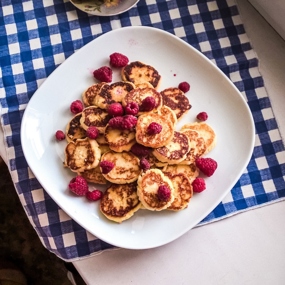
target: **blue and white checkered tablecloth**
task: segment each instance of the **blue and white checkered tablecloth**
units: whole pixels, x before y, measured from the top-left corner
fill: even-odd
[[[114,247],[91,235],[63,212],[42,188],[30,170],[23,155],[20,138],[21,119],[26,106],[36,90],[52,71],[77,50],[95,38],[113,29],[133,25],[151,26],[165,30],[176,35],[200,51],[216,64],[234,83],[247,99],[254,118],[256,130],[256,141],[253,154],[249,164],[238,182],[216,209],[203,220],[200,225],[221,219],[240,212],[284,199],[285,195],[285,174],[284,147],[264,84],[258,68],[258,60],[251,46],[240,17],[236,4],[233,0],[142,0],[129,11],[117,16],[109,17],[92,16],[78,10],[68,0],[36,0],[30,1],[2,0],[0,4],[0,49],[1,73],[0,77],[1,123],[3,128],[10,171],[21,202],[31,223],[45,247],[62,259],[71,261]]]

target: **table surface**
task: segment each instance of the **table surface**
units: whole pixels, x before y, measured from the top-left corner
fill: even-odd
[[[285,211],[285,201],[270,205],[248,211],[220,221],[193,229],[175,241],[159,248],[137,251],[122,249],[105,252],[99,255],[74,262],[75,266],[87,284],[202,284],[284,284],[285,276],[285,238],[285,227],[284,223]],[[244,25],[253,47],[260,61],[260,71],[263,77],[283,139],[285,138],[285,118],[284,114],[285,98],[284,94],[285,86],[285,42],[246,0],[237,0],[237,2]]]

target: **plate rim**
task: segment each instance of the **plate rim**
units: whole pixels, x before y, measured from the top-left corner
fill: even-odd
[[[74,7],[75,7],[81,11],[90,15],[96,16],[100,16],[105,17],[119,15],[125,12],[126,12],[135,6],[139,1],[140,0],[135,0],[135,2],[128,7],[124,9],[119,11],[120,12],[101,12],[97,11],[94,12],[90,11],[86,11],[79,5],[75,3],[74,2],[73,0],[69,0]],[[116,6],[112,7],[115,8],[115,7]]]

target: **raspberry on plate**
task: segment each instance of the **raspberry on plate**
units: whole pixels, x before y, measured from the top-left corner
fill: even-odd
[[[188,82],[181,82],[178,86],[178,87],[181,91],[185,93],[189,91],[190,90],[190,86]]]
[[[150,124],[149,125],[147,129],[147,133],[148,135],[152,135],[159,134],[162,130],[162,126],[159,124],[155,122],[153,122]]]
[[[103,66],[98,69],[93,71],[93,75],[95,79],[99,80],[99,81],[108,83],[112,81],[112,73],[113,73],[110,67],[106,66]]]
[[[108,114],[115,117],[118,116],[122,116],[124,114],[124,110],[122,105],[120,103],[116,102],[111,104],[110,104],[107,109]]]
[[[97,201],[101,199],[103,195],[103,192],[99,190],[96,189],[92,191],[88,191],[86,194],[86,198],[91,201]]]
[[[144,146],[138,143],[136,143],[131,147],[130,151],[135,155],[139,157],[146,157],[150,154],[151,148]]]
[[[110,65],[114,67],[123,67],[127,65],[129,61],[128,57],[120,53],[116,52],[114,53],[109,56],[110,58]]]
[[[139,109],[141,110],[139,111],[145,111],[147,112],[152,110],[156,107],[156,103],[154,98],[150,96],[149,96],[142,100],[142,101],[141,105]]]
[[[208,118],[208,114],[205,112],[201,112],[195,117],[199,120],[202,121],[206,121]]]
[[[129,115],[134,115],[134,116],[138,114],[139,110],[139,105],[135,102],[131,102],[127,104],[125,108],[125,113]]]
[[[78,175],[70,181],[68,186],[69,186],[70,191],[71,191],[77,195],[80,196],[85,196],[88,191],[88,184],[86,180],[81,176]]]
[[[195,160],[196,165],[201,172],[205,174],[205,175],[209,177],[212,176],[217,168],[218,164],[217,163],[214,159],[210,158],[202,158],[200,157]]]
[[[99,134],[99,130],[94,126],[90,126],[86,131],[86,133],[87,137],[91,139],[95,139],[97,138]]]
[[[123,117],[121,116],[116,116],[118,117],[111,118],[108,123],[110,127],[117,129],[121,129],[122,128],[121,125],[122,127]]]
[[[142,157],[140,161],[140,168],[145,171],[146,169],[147,171],[150,167],[150,164],[148,160],[144,157]]]
[[[158,199],[161,201],[168,201],[171,195],[171,191],[166,185],[162,185],[160,186],[159,187],[157,193]]]
[[[199,193],[205,190],[206,188],[206,184],[204,179],[202,178],[197,178],[192,182],[193,192]]]
[[[105,174],[109,173],[114,167],[115,165],[112,161],[104,160],[105,161],[101,161],[99,165],[101,168],[102,173]]]
[[[126,115],[123,117],[122,128],[123,129],[129,130],[135,127],[137,123],[137,117],[136,117],[132,115]]]
[[[77,114],[81,112],[82,112],[84,107],[82,102],[80,100],[76,100],[72,102],[70,106],[70,110],[73,114]]]
[[[58,141],[60,141],[65,139],[65,135],[63,131],[60,130],[56,131],[56,132],[55,136]]]

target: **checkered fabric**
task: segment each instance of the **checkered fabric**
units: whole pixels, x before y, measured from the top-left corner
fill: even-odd
[[[44,80],[68,57],[87,43],[104,33],[124,26],[139,25],[150,26],[165,30],[176,35],[200,51],[212,61],[231,79],[246,98],[254,118],[256,130],[256,141],[253,154],[248,166],[235,186],[223,201],[199,225],[211,222],[254,207],[285,199],[285,161],[284,148],[258,66],[258,61],[244,29],[234,0],[142,0],[130,10],[120,15],[111,17],[102,17],[92,16],[78,10],[68,0],[36,0],[32,1],[2,0],[0,4],[0,47],[1,73],[0,77],[1,121],[4,132],[10,171],[21,202],[31,223],[45,247],[62,259],[71,261],[114,247],[91,235],[63,212],[42,188],[30,170],[23,155],[20,138],[20,126],[24,110],[31,97]]]

